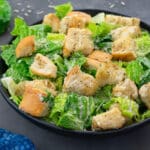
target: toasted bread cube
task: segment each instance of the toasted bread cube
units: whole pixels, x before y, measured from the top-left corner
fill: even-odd
[[[140,19],[138,18],[132,17],[128,17],[113,15],[109,15],[109,14],[105,16],[105,22],[117,25],[128,26],[139,26],[140,24]]]
[[[29,86],[33,88],[36,88],[43,91],[51,93],[53,96],[57,96],[55,95],[57,94],[55,85],[49,80],[47,79],[39,79],[41,80],[35,79],[37,80],[29,81],[23,81],[18,84],[17,83],[16,95],[21,96],[22,96],[25,90],[25,88]]]
[[[90,30],[86,29],[70,28],[68,31],[68,33],[66,37],[64,46],[63,51],[63,55],[66,57],[70,56],[72,52],[80,51],[85,55],[87,56],[88,55],[92,52],[94,48],[94,44],[92,38],[92,32],[91,34]]]
[[[113,88],[113,93],[112,91],[113,95],[114,96],[119,97],[123,97],[128,98],[134,100],[138,97],[138,90],[134,82],[129,79],[125,79],[125,80],[119,83]]]
[[[63,33],[67,33],[68,29],[71,28],[85,28],[88,23],[90,22],[91,18],[91,16],[85,13],[76,11],[71,11],[73,12],[68,13],[68,15],[61,20],[60,27],[60,32]]]
[[[34,57],[34,62],[31,64],[30,69],[31,72],[36,75],[49,78],[56,78],[57,68],[55,64],[47,57],[42,55],[43,54],[36,54],[35,59]]]
[[[100,66],[97,71],[96,76],[97,83],[99,84],[99,87],[102,87],[107,84],[116,84],[123,80],[124,80],[125,76],[125,70],[121,68],[115,64],[114,64],[110,62],[108,63],[101,63]]]
[[[53,32],[58,32],[60,27],[60,21],[58,17],[54,14],[52,13],[48,13],[50,14],[45,15],[43,20],[43,24],[49,25],[52,29]]]
[[[123,26],[125,27],[121,27],[111,31],[111,33],[113,40],[117,40],[123,37],[126,37],[124,38],[128,37],[135,38],[141,35],[141,30],[139,26]]]
[[[86,61],[85,66],[89,68],[90,69],[96,69],[97,70],[100,66],[101,63],[98,61],[94,59],[88,58],[86,58]]]
[[[46,115],[47,115],[49,108],[48,109],[48,104],[42,101],[44,99],[42,98],[46,96],[46,93],[42,91],[35,88],[33,88],[29,86],[25,88],[25,91],[23,95],[23,98],[19,106],[19,110],[20,109],[25,112],[33,116],[38,117],[42,117]]]
[[[65,78],[64,82],[63,89],[65,92],[75,92],[79,94],[88,96],[92,95],[96,92],[97,88],[98,88],[97,83],[94,77],[88,74],[81,71],[79,67],[80,66],[76,66],[74,67],[70,70]]]
[[[92,129],[95,130],[102,130],[117,129],[121,128],[126,123],[126,119],[122,114],[119,108],[118,107],[114,107],[108,111],[98,115],[94,116],[92,120]]]
[[[102,52],[104,51],[96,50],[92,52],[88,57],[89,58],[96,60],[100,62],[110,62],[112,58],[112,55],[108,53]]]
[[[125,37],[121,38],[113,42],[112,47],[112,53],[113,59],[117,59],[126,61],[130,61],[136,59],[136,54],[135,52],[137,48],[136,43],[133,38],[128,37],[124,38]]]
[[[28,56],[32,55],[32,54],[35,50],[35,45],[34,36],[28,36],[24,38],[19,42],[19,43],[16,48],[15,53],[16,51],[16,57],[19,58]]]
[[[150,82],[147,82],[149,83],[145,84],[140,88],[139,93],[140,96],[142,101],[143,101],[148,108],[149,110],[150,108]]]

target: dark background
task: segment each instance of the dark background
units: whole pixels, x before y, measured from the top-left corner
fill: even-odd
[[[120,134],[120,135],[101,137],[102,136],[97,137],[91,136],[92,137],[63,135],[50,130],[41,128],[20,116],[17,112],[10,107],[0,94],[0,127],[5,128],[14,132],[26,135],[33,141],[35,145],[38,150],[98,150],[150,150],[150,124],[141,127],[127,133]],[[70,2],[72,2],[75,9],[98,9],[107,10],[115,12],[119,12],[124,14],[141,18],[141,20],[146,22],[146,23],[150,24],[150,0],[76,0]],[[8,32],[1,36],[0,37],[0,44],[6,44],[12,38],[9,34],[13,26],[13,18],[17,16],[21,16],[30,24],[34,23],[42,19],[43,16],[49,12],[54,11],[50,6],[68,2],[65,0],[8,0],[12,6],[12,11],[13,15],[10,27],[9,26]]]

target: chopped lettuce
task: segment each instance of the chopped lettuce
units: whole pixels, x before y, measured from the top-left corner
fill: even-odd
[[[114,103],[118,103],[120,107],[122,114],[130,119],[134,118],[135,120],[138,116],[139,118],[139,105],[134,101],[126,98],[118,97],[116,98],[112,98],[112,101],[114,101]]]
[[[15,95],[16,89],[17,88],[17,84],[15,82],[12,78],[13,77],[3,77],[1,80],[2,83],[5,88],[8,89],[9,92],[11,96],[14,95]]]
[[[65,76],[67,72],[67,68],[64,63],[64,59],[60,56],[61,55],[55,54],[52,59],[53,61],[57,66],[58,71],[57,72],[58,76],[63,76],[64,77]]]
[[[150,118],[150,110],[148,110],[142,114],[141,119],[143,120],[149,118]]]
[[[19,82],[25,80],[31,80],[31,76],[29,71],[29,67],[27,63],[26,65],[26,62],[21,60],[18,60],[17,63],[11,65],[10,69],[9,67],[5,74],[7,77],[12,77],[14,81],[18,83]]]
[[[36,49],[35,53],[40,53],[44,55],[46,55],[51,58],[53,57],[53,55],[57,54],[61,54],[62,50],[62,45],[54,43],[54,42],[46,40],[48,39],[42,38],[40,39],[36,40],[35,45]]]
[[[139,61],[138,60],[134,60],[136,61],[129,62],[126,69],[127,76],[137,84],[139,84],[140,80],[141,80],[141,76],[143,73],[144,72],[143,67]]]
[[[111,53],[112,41],[112,36],[109,34],[103,37],[99,36],[96,36],[94,39],[94,44],[96,48],[96,49],[100,49],[108,53]]]
[[[41,38],[46,36],[48,32],[52,31],[51,30],[50,26],[42,24],[30,26],[28,26],[24,20],[25,19],[19,18],[15,18],[15,25],[13,31],[10,33],[14,36],[19,36],[20,38],[21,39],[25,37],[31,35],[33,35],[37,38]]]
[[[147,57],[138,57],[137,60],[143,65],[144,69],[150,69],[150,59]]]
[[[69,70],[75,66],[78,65],[80,67],[81,67],[85,64],[86,60],[86,57],[80,52],[76,52],[74,53],[73,53],[71,57],[68,59],[64,59],[64,62],[67,68],[67,70]]]
[[[9,24],[11,17],[11,8],[7,0],[0,0],[0,34],[2,34],[7,28]]]
[[[54,42],[54,43],[59,44],[63,46],[64,41],[65,37],[65,34],[55,33],[48,33],[47,38],[48,40]]]
[[[77,117],[84,122],[84,124],[85,128],[90,127],[91,123],[91,117],[94,112],[95,108],[95,104],[93,98],[91,97],[81,96],[74,93],[68,95],[67,100],[66,102],[64,111],[67,112],[69,112]]]
[[[67,98],[67,94],[65,93],[61,93],[57,95],[54,100],[54,105],[51,111],[50,118],[53,122],[57,124],[59,119],[62,114],[63,114],[65,105]]]
[[[143,86],[142,85],[147,83],[150,82],[150,69],[149,69],[145,71],[144,72],[141,77],[139,84],[139,86]]]
[[[10,65],[16,63],[15,48],[15,46],[13,45],[5,45],[1,47],[2,51],[1,56],[2,58],[9,67]]]
[[[67,15],[67,14],[73,10],[73,8],[70,2],[64,4],[62,4],[54,7],[55,11],[56,11],[56,15],[61,19]]]
[[[68,112],[68,113],[63,114],[60,118],[59,123],[58,121],[58,126],[68,129],[75,130],[83,130],[84,128],[84,122],[83,121],[79,119],[75,116]]]
[[[103,37],[110,33],[111,30],[116,28],[116,26],[114,26],[114,25],[103,22],[101,24],[97,24],[92,22],[90,22],[87,27],[92,33],[94,38],[95,37],[98,36]]]
[[[13,79],[11,78],[13,77],[3,77],[1,80],[1,82],[6,89],[7,89],[11,96],[10,99],[17,105],[19,105],[21,101],[20,97],[16,96],[16,93],[17,85]]]
[[[140,37],[136,39],[137,49],[136,51],[138,56],[144,56],[148,54],[149,52],[150,54],[150,34],[147,32],[143,32],[142,36],[140,36]]]
[[[92,22],[97,23],[95,24],[99,24],[105,21],[105,13],[99,13],[93,17],[92,18]]]
[[[109,103],[109,101],[111,105],[112,90],[113,86],[114,85],[107,85],[103,87],[96,92],[94,100],[95,101],[96,109],[95,113],[98,114],[105,111],[109,109],[109,107],[107,106]]]

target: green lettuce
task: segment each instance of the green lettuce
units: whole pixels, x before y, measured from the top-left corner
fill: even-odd
[[[63,114],[60,118],[59,123],[58,121],[58,126],[68,129],[75,130],[83,130],[84,128],[84,122],[83,121],[79,119],[75,116],[68,112],[68,113]]]
[[[69,70],[75,66],[78,65],[80,67],[81,67],[85,64],[86,60],[86,57],[80,52],[77,52],[73,53],[69,59],[64,59],[64,62],[67,68],[67,70]]]
[[[19,60],[18,59],[17,63],[11,65],[10,69],[9,67],[5,74],[7,77],[12,77],[15,82],[17,83],[21,81],[27,80],[31,80],[32,79],[29,71],[29,67],[27,63],[25,61]]]
[[[65,38],[65,34],[55,33],[48,33],[47,37],[48,41],[51,41],[57,44],[59,44],[63,46],[63,45]]]
[[[92,18],[92,22],[97,23],[95,24],[99,24],[105,21],[105,13],[99,13],[93,17]]]
[[[114,103],[118,103],[120,107],[122,114],[130,119],[134,119],[133,118],[135,119],[139,117],[139,105],[134,101],[126,98],[118,97],[116,98],[112,98],[112,100]]]
[[[72,3],[67,2],[69,3],[62,4],[54,7],[55,11],[57,16],[61,19],[67,15],[67,14],[73,10],[73,8],[71,4]]]
[[[94,38],[95,37],[98,36],[103,37],[109,34],[111,30],[115,29],[117,27],[115,26],[114,25],[103,22],[101,24],[97,24],[92,22],[90,22],[87,27],[92,33]]]
[[[143,86],[142,85],[147,83],[150,82],[150,69],[149,69],[145,71],[144,72],[141,77],[139,84],[139,86]]]
[[[136,51],[138,56],[144,56],[150,53],[150,34],[149,33],[145,31],[146,32],[144,32],[141,34],[143,35],[136,39],[137,48],[138,47]]]
[[[112,36],[109,34],[107,34],[107,35],[103,37],[99,36],[96,36],[94,39],[94,44],[96,48],[96,49],[100,49],[108,53],[111,53],[112,41]]]
[[[141,119],[144,120],[148,118],[150,118],[150,110],[148,110],[142,114]]]
[[[46,36],[48,32],[51,32],[51,30],[50,26],[42,24],[30,26],[28,26],[24,20],[25,19],[19,18],[15,18],[15,23],[13,31],[12,30],[11,35],[20,37],[21,40],[23,38],[30,35],[34,35],[37,38],[41,38]]]
[[[61,93],[57,95],[54,100],[54,105],[51,111],[51,113],[49,117],[55,124],[57,124],[59,120],[61,115],[63,114],[65,105],[67,98],[67,94],[65,93]]]
[[[9,24],[11,17],[11,8],[7,0],[0,0],[0,34],[2,34],[7,28]]]
[[[81,96],[74,93],[72,93],[68,95],[64,110],[64,112],[71,112],[69,113],[75,116],[80,119],[80,120],[84,122],[84,127],[86,128],[91,126],[91,117],[94,112],[95,108],[95,104],[93,98],[91,97]]]
[[[111,97],[112,97],[112,93],[113,85],[107,85],[99,89],[96,93],[94,97],[95,105],[96,105],[96,109],[95,113],[98,114],[102,112],[104,112],[109,109],[109,105],[112,104]]]
[[[64,59],[60,56],[61,55],[55,54],[52,59],[53,61],[57,66],[58,71],[57,72],[58,76],[63,76],[64,77],[65,76],[67,72],[67,68],[64,63]]]
[[[134,60],[136,61],[133,61],[129,63],[128,64],[126,68],[126,70],[127,76],[137,84],[139,84],[139,83],[141,79],[141,77],[144,72],[143,67],[139,61],[138,60]]]

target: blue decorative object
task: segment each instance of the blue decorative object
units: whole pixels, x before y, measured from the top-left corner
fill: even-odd
[[[32,142],[26,137],[22,135],[16,134],[13,133],[4,129],[0,129],[0,150],[35,150],[35,148]]]

